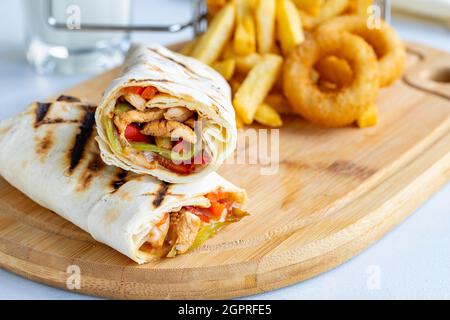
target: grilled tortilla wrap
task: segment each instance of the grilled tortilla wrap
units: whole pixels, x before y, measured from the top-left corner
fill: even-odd
[[[102,159],[108,164],[141,174],[148,174],[167,182],[180,183],[190,182],[216,170],[235,149],[237,136],[234,110],[231,103],[231,91],[229,85],[216,71],[196,60],[174,53],[163,47],[156,45],[136,45],[130,51],[124,64],[122,74],[114,80],[106,91],[96,113],[98,136]]]
[[[108,166],[101,160],[95,139],[94,107],[81,102],[75,98],[64,96],[54,103],[34,103],[24,112],[13,118],[0,123],[0,174],[12,185],[41,205],[55,212],[91,234],[95,239],[108,245],[139,263],[165,256],[173,256],[187,251],[199,245],[222,226],[240,219],[245,213],[237,208],[245,200],[245,192],[214,173],[192,183],[177,185],[159,181],[148,175],[138,175],[113,166]]]

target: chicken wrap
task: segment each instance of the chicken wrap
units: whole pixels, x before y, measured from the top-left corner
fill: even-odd
[[[214,172],[195,182],[184,184],[170,184],[146,175],[135,174],[114,166],[108,166],[100,158],[98,146],[95,140],[95,107],[82,102],[73,97],[63,96],[53,103],[33,103],[27,110],[13,118],[0,122],[0,174],[12,185],[39,204],[53,211],[89,233],[97,240],[106,244],[137,262],[142,263],[165,256],[172,257],[197,247],[223,226],[241,219],[246,213],[238,208],[246,198],[245,192]]]
[[[229,85],[216,71],[196,60],[175,53],[159,45],[136,45],[130,51],[125,61],[121,75],[113,81],[104,94],[96,113],[97,134],[102,157],[105,162],[136,173],[152,175],[164,181],[178,183],[190,182],[216,170],[235,149],[237,136],[234,110],[231,103],[231,91]]]

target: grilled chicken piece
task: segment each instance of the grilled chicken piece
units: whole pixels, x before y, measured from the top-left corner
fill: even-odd
[[[123,95],[124,99],[128,102],[134,107],[138,110],[142,111],[146,110],[145,109],[146,100],[139,95],[137,94],[128,93],[128,94]]]
[[[191,118],[187,119],[185,122],[184,120],[184,124],[185,124],[191,128],[194,129],[195,127],[195,120],[194,118]]]
[[[115,124],[119,131],[121,137],[124,138],[125,128],[130,124],[134,122],[143,123],[152,121],[162,119],[164,112],[165,111],[161,109],[156,108],[144,111],[132,110],[125,112],[115,116],[113,120]]]
[[[164,112],[164,110],[156,108],[144,111],[132,110],[126,112],[119,115],[123,120],[128,122],[129,123],[135,122],[139,123],[143,123],[152,121],[162,119]]]
[[[172,107],[167,110],[164,114],[164,118],[167,120],[173,120],[181,122],[183,122],[190,118],[193,114],[194,113],[190,110],[184,107]]]
[[[185,209],[182,209],[175,222],[176,231],[177,237],[175,244],[177,253],[185,253],[191,246],[195,239],[197,235],[201,225],[201,221],[199,217]]]
[[[146,123],[144,127],[140,132],[143,134],[148,135],[159,137],[169,137],[173,140],[180,138],[194,145],[197,141],[197,138],[193,130],[188,126],[182,123],[175,121],[171,120],[167,120],[161,119],[162,120],[157,120]]]
[[[147,242],[148,242],[155,248],[159,248],[163,246],[164,242],[164,241],[169,230],[170,220],[169,213],[166,213],[164,216],[160,225],[156,227],[156,226],[151,230],[148,236]]]
[[[119,132],[120,137],[124,139],[125,139],[124,134],[125,134],[125,130],[128,124],[121,119],[120,116],[116,115],[115,115],[113,119],[113,121]]]

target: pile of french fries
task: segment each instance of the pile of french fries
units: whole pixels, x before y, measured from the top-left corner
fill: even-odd
[[[280,114],[289,115],[294,114],[282,92],[282,69],[284,57],[288,55],[291,50],[304,41],[306,32],[313,29],[322,22],[334,16],[348,12],[359,14],[364,14],[367,7],[373,0],[207,0],[209,20],[208,28],[206,32],[183,48],[182,53],[193,57],[213,67],[229,82],[233,92],[233,104],[236,111],[236,120],[238,128],[251,124],[255,121],[263,125],[274,127],[282,127],[282,119]]]

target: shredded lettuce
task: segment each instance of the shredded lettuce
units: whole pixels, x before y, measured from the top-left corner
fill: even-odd
[[[201,227],[195,239],[190,248],[190,250],[192,250],[198,247],[202,244],[217,232],[217,230],[224,226],[229,224],[233,222],[230,221],[225,221],[221,222],[213,222],[205,225]]]
[[[105,124],[106,134],[109,142],[111,146],[115,152],[120,153],[122,152],[122,146],[116,134],[113,122],[113,120],[108,118],[105,118],[104,123]]]
[[[221,222],[216,222],[212,221],[211,223],[206,224],[201,227],[195,239],[190,248],[192,250],[198,247],[211,237],[221,228],[232,223],[236,222],[249,215],[249,213],[241,209],[234,207],[232,210],[232,216],[225,221]]]
[[[176,249],[176,245],[173,245],[168,253],[167,253],[166,257],[170,258],[175,257],[177,252]]]
[[[123,102],[119,102],[115,107],[114,112],[115,114],[119,114],[132,110],[133,108],[130,104]]]

